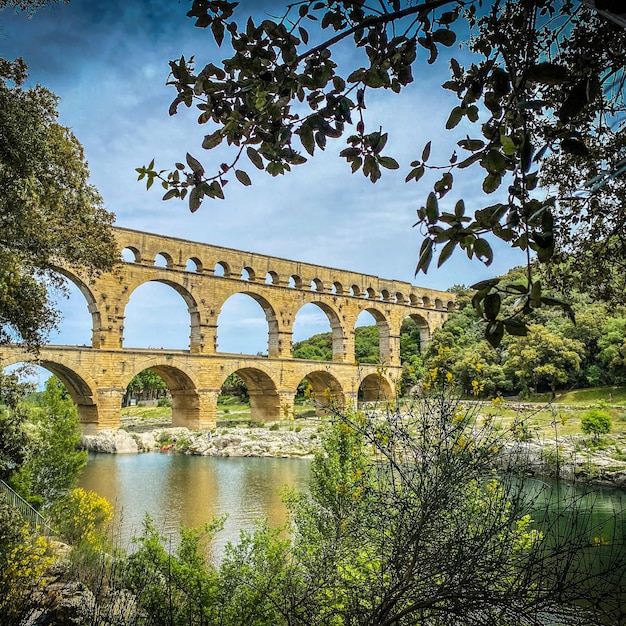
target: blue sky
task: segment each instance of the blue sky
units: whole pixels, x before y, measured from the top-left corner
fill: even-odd
[[[47,86],[59,96],[60,123],[72,128],[84,147],[94,183],[121,226],[402,280],[437,289],[446,289],[457,283],[468,284],[503,272],[524,260],[501,246],[490,269],[457,253],[439,270],[433,267],[427,275],[414,276],[421,233],[411,225],[435,178],[426,176],[419,184],[404,184],[410,161],[419,157],[426,140],[433,140],[433,162],[446,163],[458,139],[466,134],[461,126],[455,136],[443,130],[449,111],[455,104],[455,95],[440,88],[448,70],[445,60],[428,67],[423,58],[414,71],[416,82],[399,96],[390,93],[368,94],[366,123],[390,132],[387,152],[401,163],[400,171],[386,173],[374,186],[360,174],[351,175],[349,166],[336,155],[345,145],[341,139],[302,167],[283,177],[273,178],[246,167],[254,182],[247,189],[232,181],[225,201],[206,201],[196,214],[189,214],[186,204],[175,200],[162,202],[160,189],[145,190],[134,169],[155,158],[158,167],[169,168],[188,151],[208,164],[223,161],[219,153],[203,153],[199,144],[209,129],[196,125],[196,113],[183,107],[175,118],[167,114],[175,89],[166,86],[170,59],[195,55],[198,63],[215,62],[230,55],[229,50],[218,51],[208,31],[197,29],[185,14],[191,4],[187,0],[107,1],[72,0],[69,4],[52,4],[30,17],[4,10],[0,16],[0,57],[22,56],[30,67],[30,80]],[[188,317],[181,299],[163,285],[147,285],[133,295],[126,313],[126,342],[127,346],[187,348]],[[266,348],[266,327],[259,306],[243,296],[228,302],[220,318],[219,349],[253,354]],[[89,343],[91,334],[85,302],[74,288],[68,301],[60,303],[65,316],[60,332],[52,336],[53,343]],[[452,206],[462,196],[470,208],[484,206],[479,176],[470,169],[456,174],[455,189],[444,200]],[[314,307],[298,314],[294,340],[328,330],[326,318]],[[284,1],[248,2],[240,2],[241,12],[280,14]],[[350,61],[351,50],[344,52],[344,61]]]

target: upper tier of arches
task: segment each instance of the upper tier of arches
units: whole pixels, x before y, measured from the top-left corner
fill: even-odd
[[[123,228],[114,228],[124,262],[151,267],[155,266],[194,274],[218,276],[250,283],[259,283],[305,291],[310,291],[407,305],[441,311],[454,310],[454,297],[449,293],[423,288],[401,281],[383,279],[376,276],[310,264],[259,254],[141,232]]]

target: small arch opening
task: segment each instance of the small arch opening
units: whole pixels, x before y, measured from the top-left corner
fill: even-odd
[[[289,279],[289,285],[287,285],[291,288],[300,289],[302,288],[302,279],[297,275],[291,275]]]
[[[225,261],[220,261],[215,264],[214,269],[214,276],[222,277],[226,277],[226,278],[230,277],[230,267]]]
[[[197,273],[201,273],[203,268],[201,261],[196,257],[191,257],[186,261],[185,270],[188,272]]]
[[[335,281],[334,283],[333,281],[331,292],[334,294],[339,295],[343,295],[344,292],[343,287],[341,283],[337,281]]]
[[[273,271],[268,271],[265,278],[265,283],[267,284],[278,285],[279,283],[279,277],[277,273]]]
[[[356,297],[360,297],[361,295],[361,291],[359,286],[355,284],[351,286],[350,291],[350,295]]]
[[[138,249],[134,247],[130,246],[123,249],[121,253],[121,257],[124,262],[131,263],[140,263],[141,259],[141,255]]]
[[[324,291],[324,287],[323,283],[320,279],[316,278],[311,281],[311,285],[310,287],[311,291],[318,292],[322,292]]]
[[[254,271],[251,267],[247,266],[242,269],[241,278],[242,280],[252,282],[255,280],[255,273]]]
[[[166,253],[161,252],[156,255],[154,261],[154,266],[156,267],[171,268],[173,265],[173,261],[171,256]]]

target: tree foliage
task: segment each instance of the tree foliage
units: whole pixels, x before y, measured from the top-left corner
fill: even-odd
[[[344,137],[347,145],[339,154],[351,167],[376,183],[385,169],[397,169],[401,165],[385,151],[388,136],[367,110],[368,91],[380,89],[399,93],[410,84],[420,63],[432,64],[463,35],[463,49],[449,60],[449,73],[441,85],[459,98],[449,115],[445,129],[457,134],[457,146],[446,164],[432,164],[430,141],[407,168],[406,182],[419,181],[428,169],[441,175],[418,212],[418,223],[424,235],[416,271],[427,271],[437,253],[439,266],[458,248],[488,265],[494,260],[489,235],[528,252],[528,276],[517,286],[518,306],[508,318],[499,313],[496,282],[483,284],[475,301],[486,323],[486,337],[496,346],[505,332],[517,335],[528,331],[519,317],[542,305],[570,308],[545,294],[541,281],[530,272],[531,254],[544,264],[566,253],[573,261],[567,275],[570,283],[591,255],[608,247],[611,251],[594,268],[598,293],[619,298],[625,257],[624,165],[624,68],[626,60],[626,32],[609,18],[616,7],[603,2],[603,15],[573,0],[501,0],[438,0],[433,2],[304,0],[286,5],[281,16],[257,21],[241,12],[237,2],[195,0],[188,14],[197,27],[209,29],[218,47],[231,48],[232,56],[197,69],[193,57],[170,61],[170,84],[177,90],[169,114],[176,114],[180,105],[197,106],[199,123],[207,128],[201,148],[208,150],[227,145],[231,156],[226,162],[206,167],[191,154],[171,172],[155,170],[154,164],[136,169],[149,188],[158,178],[166,190],[164,199],[188,197],[190,211],[197,211],[205,197],[224,198],[224,185],[233,178],[245,185],[252,183],[245,162],[274,176],[284,174],[327,146],[328,140]],[[495,197],[483,207],[468,211],[462,199],[450,200],[458,172],[468,168],[482,180],[482,191]],[[339,60],[341,45],[349,41],[360,54]],[[416,115],[421,102],[415,99]]]
[[[37,508],[50,508],[68,494],[74,487],[79,476],[87,461],[87,451],[76,449],[81,437],[76,408],[67,390],[58,378],[53,376],[48,379],[39,407],[28,407],[29,437],[29,453],[11,478],[10,484],[22,497]]]
[[[57,123],[57,96],[40,85],[26,89],[22,86],[26,76],[26,66],[22,60],[0,62],[0,239],[0,342],[22,342],[31,347],[39,345],[57,322],[58,314],[49,300],[48,287],[63,289],[64,279],[58,272],[59,267],[98,271],[109,270],[119,256],[110,227],[115,217],[103,208],[101,196],[88,181],[89,173],[81,145],[71,131]]]
[[[528,319],[530,331],[527,335],[505,336],[496,350],[484,339],[481,320],[469,303],[473,291],[469,290],[459,296],[460,309],[451,313],[443,327],[435,331],[424,355],[426,369],[445,366],[453,373],[454,379],[467,395],[474,392],[473,383],[478,382],[480,393],[488,396],[514,394],[526,394],[530,391],[553,391],[565,388],[623,384],[622,352],[626,352],[622,346],[626,338],[626,329],[623,324],[624,312],[622,306],[612,309],[602,303],[592,302],[587,295],[572,291],[572,309],[576,315],[576,324],[550,309],[536,309]],[[518,267],[499,279],[502,285],[516,284],[522,271]],[[501,303],[502,312],[506,315],[512,310],[516,294],[503,295]]]

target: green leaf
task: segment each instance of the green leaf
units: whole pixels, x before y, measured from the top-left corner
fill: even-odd
[[[429,223],[432,224],[436,223],[439,217],[438,201],[434,192],[430,192],[427,199],[426,206],[426,215]]]
[[[456,241],[451,240],[444,246],[439,256],[437,267],[439,267],[449,259],[453,252],[457,244]]]
[[[501,175],[493,173],[489,173],[483,182],[482,188],[485,193],[492,193],[498,189],[501,183],[502,179]]]
[[[470,289],[477,290],[475,291],[480,291],[493,288],[501,282],[501,278],[494,278],[492,279],[487,279],[474,284],[470,286]]]
[[[239,182],[245,186],[250,186],[251,184],[251,180],[250,178],[246,172],[242,170],[236,169],[235,172],[236,177]]]
[[[202,192],[199,186],[195,186],[192,190],[189,196],[189,209],[191,213],[195,213],[201,205],[202,201]]]
[[[465,213],[465,207],[464,200],[460,198],[455,205],[454,212],[456,217],[459,219],[463,217]]]
[[[458,106],[453,108],[446,123],[446,129],[450,130],[456,127],[461,120],[464,114],[464,110]]]
[[[492,347],[497,348],[500,344],[504,334],[504,325],[502,321],[488,323],[485,333],[485,337]]]
[[[421,271],[426,274],[432,259],[433,249],[433,241],[427,237],[423,242],[420,249],[420,254],[418,263],[415,271],[415,275]]]
[[[191,155],[188,153],[186,153],[186,160],[189,166],[195,174],[197,174],[200,176],[204,175],[204,169],[201,163]]]
[[[516,153],[517,149],[516,145],[510,137],[506,135],[501,135],[500,140],[505,155],[510,156]]]
[[[378,159],[379,164],[383,167],[387,169],[394,170],[399,168],[399,165],[397,161],[391,157],[383,156]]]
[[[550,62],[544,62],[531,67],[527,72],[527,79],[544,84],[554,85],[561,84],[568,81],[569,75],[566,67]]]
[[[263,161],[261,156],[256,149],[248,145],[246,152],[248,157],[254,166],[261,170],[265,169],[264,168]]]
[[[560,145],[562,150],[567,153],[572,155],[584,157],[589,156],[589,151],[585,144],[581,141],[575,138],[566,138],[561,141]]]
[[[456,36],[454,32],[448,29],[439,29],[432,33],[432,39],[436,42],[440,43],[447,47],[453,46],[456,41]]]
[[[206,135],[202,143],[202,149],[210,150],[218,146],[222,142],[223,136],[221,129],[211,134]]]
[[[423,150],[421,156],[422,162],[426,162],[429,159],[431,151],[431,141],[428,141]]]
[[[211,24],[211,28],[216,44],[217,42],[218,48],[222,44],[224,36],[224,25],[222,21],[216,20],[214,19]]]
[[[531,141],[530,133],[525,133],[523,142],[521,148],[520,163],[521,161],[521,168],[524,173],[527,173],[531,167],[533,154],[534,152],[534,147]]]
[[[528,334],[529,330],[528,326],[522,322],[516,319],[504,319],[503,322],[505,329],[507,333],[513,336],[525,336]]]
[[[487,319],[491,321],[495,321],[500,310],[501,304],[501,296],[497,293],[490,293],[485,297],[484,302],[484,312]]]
[[[540,302],[548,306],[556,306],[562,308],[567,315],[574,324],[575,322],[575,315],[571,305],[569,303],[562,300],[550,297],[541,297]]]
[[[415,168],[410,171],[405,180],[406,183],[413,179],[417,182],[422,178],[425,172],[425,169],[423,165],[419,165],[421,166]]]
[[[167,191],[162,198],[163,201],[165,201],[175,197],[178,195],[178,191],[176,188],[172,188]]]
[[[487,266],[491,264],[493,260],[493,252],[491,247],[487,240],[481,238],[477,238],[474,243],[474,252],[477,257]]]

